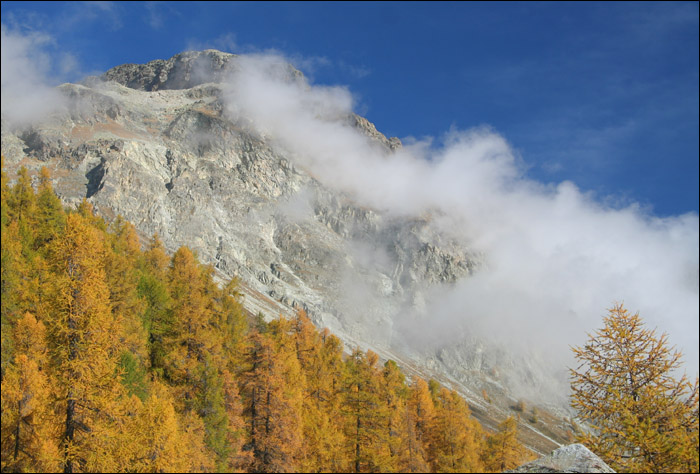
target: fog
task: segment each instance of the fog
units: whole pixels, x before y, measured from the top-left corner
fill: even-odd
[[[648,326],[670,334],[670,342],[683,350],[690,375],[698,373],[698,216],[694,214],[663,218],[653,216],[639,206],[611,207],[607,196],[598,196],[582,191],[571,181],[546,186],[525,176],[527,157],[518,158],[505,138],[489,128],[445,131],[444,136],[422,140],[404,139],[405,147],[392,154],[381,148],[345,121],[356,105],[353,96],[346,88],[312,85],[304,78],[290,74],[287,59],[275,54],[239,56],[240,68],[230,79],[226,94],[226,112],[231,119],[246,124],[284,151],[293,160],[327,186],[350,194],[358,203],[392,215],[432,215],[437,226],[485,257],[475,274],[448,287],[434,288],[428,292],[426,315],[398,316],[397,324],[414,344],[448,340],[458,327],[502,343],[516,351],[537,348],[555,365],[571,364],[570,345],[583,344],[588,333],[601,326],[606,310],[621,301],[631,312],[639,312]]]
[[[2,24],[1,31],[1,102],[2,118],[12,125],[24,126],[43,118],[63,105],[65,100],[53,87],[56,83],[50,79],[52,66],[57,66],[64,70],[71,67],[73,62],[72,56],[65,54],[61,65],[53,64],[51,57],[44,51],[51,40],[50,36],[39,33],[23,33],[13,30]]]

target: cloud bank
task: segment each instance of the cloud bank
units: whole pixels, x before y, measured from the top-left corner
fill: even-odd
[[[39,120],[63,105],[65,100],[53,87],[56,82],[51,80],[52,60],[45,50],[46,46],[51,43],[51,38],[47,35],[39,33],[24,33],[9,28],[2,23],[1,32],[1,107],[3,119],[17,125],[25,125]],[[63,62],[59,66],[63,72],[76,66],[73,56],[66,55]]]
[[[228,117],[248,124],[287,151],[288,155],[326,185],[347,192],[361,204],[396,215],[433,215],[445,231],[484,255],[484,264],[474,275],[449,288],[437,289],[427,303],[430,314],[417,322],[420,333],[444,338],[458,325],[513,346],[541,347],[556,365],[571,363],[569,346],[584,343],[587,331],[600,327],[607,308],[620,301],[632,312],[638,311],[649,326],[670,334],[670,342],[683,350],[689,371],[695,376],[698,366],[698,215],[692,214],[660,219],[635,206],[616,208],[606,205],[605,200],[581,191],[572,181],[547,186],[525,177],[522,163],[502,136],[487,128],[448,131],[439,141],[414,141],[392,155],[382,150],[344,120],[356,104],[347,88],[312,85],[305,79],[290,73],[287,60],[277,55],[240,56],[240,69],[231,79],[226,101]]]

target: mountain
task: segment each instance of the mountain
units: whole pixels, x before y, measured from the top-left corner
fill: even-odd
[[[382,357],[396,360],[408,373],[436,378],[464,394],[481,423],[491,427],[506,416],[519,393],[542,392],[545,376],[537,361],[523,359],[459,327],[433,328],[443,323],[430,320],[429,295],[478,273],[482,258],[460,239],[435,224],[440,214],[405,215],[390,213],[370,207],[317,176],[314,169],[275,139],[274,132],[260,129],[249,117],[229,113],[230,78],[241,69],[240,56],[212,50],[181,53],[167,60],[117,66],[101,76],[88,78],[79,84],[64,84],[58,87],[66,105],[40,123],[21,128],[2,117],[2,151],[10,176],[21,164],[35,172],[44,165],[50,169],[57,194],[66,205],[75,205],[86,197],[108,221],[120,214],[135,225],[144,240],[156,232],[171,251],[185,245],[195,250],[201,260],[214,266],[221,281],[237,277],[246,310],[270,318],[304,309],[318,327],[328,327],[349,347],[371,348]],[[327,119],[357,133],[380,156],[390,156],[402,147],[400,140],[383,136],[370,121],[353,113]],[[524,421],[527,444],[541,452],[548,452],[563,438],[568,424],[546,413],[536,428]],[[290,65],[274,70],[282,82],[304,84],[304,76]]]

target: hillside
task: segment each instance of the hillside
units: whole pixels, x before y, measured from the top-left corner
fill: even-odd
[[[556,417],[543,411],[536,425],[521,419],[522,440],[542,455],[562,442],[571,426],[560,418],[566,403],[545,361],[520,357],[462,327],[431,319],[431,297],[478,272],[483,259],[458,235],[440,226],[440,211],[417,214],[391,212],[371,206],[346,189],[338,189],[304,157],[299,157],[268,130],[261,130],[249,117],[231,112],[231,82],[226,79],[239,68],[239,56],[211,50],[185,53],[143,65],[123,65],[78,84],[63,84],[58,88],[67,106],[29,129],[2,122],[2,151],[10,177],[23,164],[35,176],[43,165],[52,172],[54,189],[64,204],[73,207],[86,198],[108,222],[120,215],[134,224],[143,242],[156,232],[171,253],[185,244],[194,250],[202,262],[212,265],[220,283],[237,277],[244,307],[252,316],[261,313],[268,320],[303,309],[318,328],[328,328],[342,339],[348,354],[356,347],[374,350],[383,360],[394,359],[408,374],[437,379],[466,397],[476,418],[491,430],[511,412],[521,394],[541,396],[532,403],[556,401]],[[324,119],[348,132],[379,158],[389,160],[402,148],[399,139],[385,137],[368,120],[356,115],[335,116],[331,110]],[[284,83],[304,85],[302,73],[288,65],[273,71]]]

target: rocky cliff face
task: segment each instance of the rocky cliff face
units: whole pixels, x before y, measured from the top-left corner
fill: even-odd
[[[211,50],[179,54],[168,60],[156,60],[144,65],[125,64],[80,84],[64,84],[58,88],[71,105],[29,129],[16,129],[2,120],[2,151],[9,174],[21,164],[35,171],[46,165],[53,172],[55,189],[65,204],[74,205],[86,197],[108,221],[120,214],[133,223],[145,239],[157,232],[170,251],[186,244],[197,252],[201,260],[214,266],[222,279],[238,277],[247,309],[271,318],[303,307],[318,326],[330,328],[350,346],[370,347],[382,355],[400,360],[409,370],[450,381],[476,404],[484,402],[478,394],[485,385],[508,396],[496,374],[498,365],[513,363],[506,355],[484,351],[484,344],[474,341],[449,347],[418,347],[402,336],[407,314],[425,312],[424,292],[468,277],[478,266],[479,259],[463,243],[436,230],[430,216],[394,217],[357,205],[351,198],[319,182],[310,171],[296,165],[289,155],[243,121],[231,121],[224,112],[222,81],[238,67],[236,55]],[[385,138],[367,119],[351,114],[344,121],[363,133],[369,141],[391,153],[402,145],[396,138]],[[297,81],[302,75],[289,65],[284,80]]]

